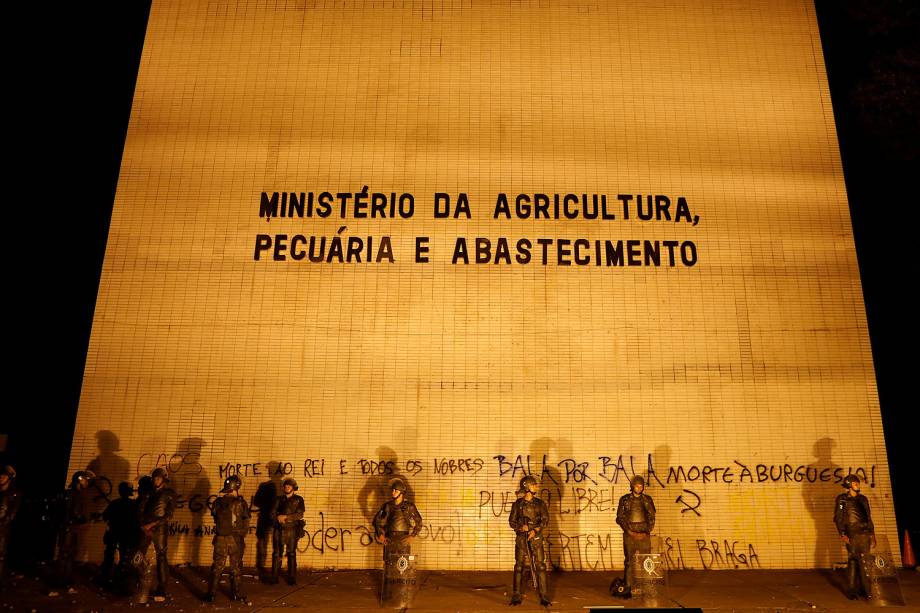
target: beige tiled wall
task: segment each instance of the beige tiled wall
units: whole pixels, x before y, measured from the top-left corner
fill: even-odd
[[[552,509],[551,560],[566,570],[622,567],[621,534],[613,522],[616,503],[633,471],[647,475],[659,512],[657,527],[673,568],[822,567],[845,557],[831,522],[835,482],[851,468],[864,470],[880,539],[897,549],[891,489],[854,244],[816,21],[811,1],[395,1],[157,2],[153,5],[110,231],[71,459],[72,471],[90,465],[114,484],[165,464],[182,499],[170,559],[206,563],[211,552],[205,499],[219,490],[227,464],[239,465],[248,495],[287,463],[307,500],[309,541],[301,541],[303,566],[357,568],[376,565],[381,553],[365,534],[386,477],[372,472],[381,459],[409,478],[426,525],[416,548],[426,568],[505,569],[513,563],[513,542],[506,515],[528,456]],[[695,266],[566,266],[551,264],[451,264],[456,237],[555,239],[691,241],[698,251]],[[684,197],[699,223],[616,220],[492,219],[496,195],[503,193],[650,194]],[[411,219],[259,218],[261,192],[356,192],[366,185],[370,192],[412,193],[416,207]],[[395,262],[321,263],[253,256],[258,234],[391,238]],[[433,219],[433,193],[469,194],[471,219]],[[430,263],[413,261],[416,236],[430,237]],[[85,554],[101,556],[98,525]],[[108,485],[100,478],[95,491],[101,508]],[[465,460],[440,475],[440,460]]]

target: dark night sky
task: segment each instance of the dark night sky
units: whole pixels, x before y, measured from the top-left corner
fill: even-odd
[[[64,481],[99,277],[148,9],[143,2],[112,2],[111,6],[56,9],[52,25],[37,11],[11,26],[26,34],[8,56],[15,66],[9,119],[16,149],[6,184],[14,186],[6,226],[13,237],[8,269],[13,279],[11,369],[6,389],[22,391],[20,401],[9,404],[4,430],[10,433],[7,455],[19,469],[21,485],[33,493],[43,486],[57,489]],[[920,50],[918,44],[920,3],[910,0],[818,0],[817,6],[841,148],[866,303],[900,528],[918,529],[916,486],[910,482],[911,414],[916,402],[908,392],[909,366],[917,361],[898,352],[916,333],[916,307],[901,299],[918,278],[910,263],[908,231],[918,197],[909,184],[918,170]],[[856,431],[868,427],[840,415],[840,427]]]

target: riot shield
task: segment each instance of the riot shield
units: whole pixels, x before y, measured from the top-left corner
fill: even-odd
[[[897,571],[890,551],[886,550],[872,552],[860,553],[860,569],[864,586],[872,604],[876,606],[902,606],[906,604],[903,596]]]
[[[385,559],[380,596],[380,603],[383,608],[403,609],[411,607],[418,588],[417,570],[417,556],[409,552],[407,547],[405,552],[388,553]]]
[[[130,561],[131,574],[134,594],[133,599],[136,604],[145,604],[148,602],[150,589],[153,581],[153,573],[155,566],[155,556],[150,556],[149,551],[153,549],[148,541],[140,547],[134,552]]]
[[[650,553],[646,554],[635,554],[630,569],[632,576],[632,586],[631,593],[636,605],[643,607],[670,607],[670,601],[668,593],[667,568],[665,560],[661,553]]]

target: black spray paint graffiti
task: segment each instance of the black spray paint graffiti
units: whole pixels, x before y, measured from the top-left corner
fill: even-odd
[[[538,476],[543,488],[541,495],[548,504],[558,504],[561,514],[614,513],[620,490],[597,485],[604,482],[617,485],[637,474],[645,474],[649,487],[665,488],[685,483],[720,484],[814,483],[831,482],[840,483],[846,474],[854,473],[871,487],[875,487],[876,467],[824,467],[784,464],[757,464],[749,466],[736,459],[724,466],[704,465],[678,465],[656,470],[652,453],[638,458],[631,455],[599,456],[596,463],[567,458],[554,463],[545,455],[533,457],[528,453],[513,456],[497,455],[492,457],[499,477],[516,480],[527,473]],[[226,462],[217,467],[221,480],[232,474],[249,477],[289,476],[295,472],[307,478],[318,478],[333,474],[335,470],[327,472],[326,458],[307,458],[296,462],[276,462],[272,470],[260,462]],[[337,475],[383,476],[401,474],[416,476],[430,468],[423,460],[410,459],[400,464],[390,460],[376,460],[363,458],[355,461],[339,459]],[[143,466],[164,467],[171,474],[181,471],[194,475],[204,471],[197,452],[166,454],[143,454],[136,464],[140,475]],[[430,466],[437,478],[478,474],[485,468],[486,461],[478,457],[433,457]],[[480,518],[487,507],[493,517],[509,513],[514,492],[480,491],[478,507]],[[674,500],[682,516],[689,512],[700,517],[703,500],[699,492],[684,487]],[[196,493],[187,502],[190,510],[197,513],[209,506],[214,497]],[[102,476],[95,486],[97,500],[110,501],[114,487]]]
[[[563,570],[590,571],[623,569],[622,533],[570,533],[556,531],[545,534],[546,554],[552,567]],[[728,538],[714,539],[697,538],[687,547],[681,539],[668,536],[662,539],[662,553],[669,570],[752,569],[762,567],[754,544]],[[298,542],[298,551],[303,554],[314,553],[324,556],[347,554],[357,548],[361,549],[376,545],[372,529],[365,525],[346,526],[329,524],[324,513],[319,511],[315,529],[306,529],[306,535]],[[498,542],[510,542],[503,533],[499,538],[483,537],[472,531],[465,534],[459,524],[459,513],[454,522],[443,525],[424,523],[417,540],[457,547],[459,552],[466,545],[494,545]],[[169,536],[176,537],[208,538],[214,534],[215,526],[207,525],[194,528],[184,523],[170,522],[168,526]],[[250,535],[254,534],[255,527],[251,526]]]
[[[841,482],[848,473],[856,474],[871,487],[876,487],[876,466],[824,467],[801,464],[747,464],[737,459],[722,465],[675,465],[656,468],[653,454],[638,457],[631,455],[599,455],[596,461],[565,457],[555,463],[545,455],[538,457],[527,454],[491,456],[497,477],[516,480],[525,475],[535,475],[541,482],[562,485],[576,484],[586,486],[602,484],[626,484],[635,474],[644,476],[649,487],[663,488],[684,483],[722,484],[745,483],[749,484]],[[433,457],[429,462],[419,459],[409,459],[399,463],[390,460],[361,458],[357,460],[340,459],[327,463],[327,458],[307,458],[302,460],[277,462],[272,471],[262,462],[224,462],[216,468],[221,479],[233,474],[243,477],[298,476],[313,478],[342,475],[383,476],[401,474],[411,476],[423,474],[440,478],[481,474],[488,462],[480,457],[470,456],[457,458]],[[194,475],[204,471],[197,452],[167,454],[142,454],[137,462],[137,475],[147,474],[156,467],[164,467],[171,474],[179,472]]]
[[[629,455],[600,455],[595,463],[569,457],[553,463],[546,455],[534,456],[527,454],[491,456],[499,477],[515,480],[526,474],[537,476],[543,486],[541,495],[549,505],[556,505],[561,514],[614,513],[620,490],[600,484],[624,485],[633,475],[644,474],[648,487],[666,488],[686,484],[743,484],[796,483],[809,484],[831,482],[840,483],[847,474],[856,474],[873,489],[876,485],[876,466],[847,468],[784,464],[746,464],[737,459],[724,465],[677,465],[656,469],[653,454],[638,457]],[[245,477],[266,478],[296,474],[310,479],[336,475],[383,476],[401,474],[413,477],[424,473],[439,478],[480,474],[487,462],[478,456],[452,458],[433,457],[430,464],[418,459],[409,459],[402,463],[381,459],[338,460],[338,470],[327,471],[326,458],[308,458],[294,462],[226,462],[218,466],[220,481],[232,474]],[[196,475],[205,471],[198,452],[142,454],[137,463],[138,475],[162,466],[171,474]],[[479,494],[478,511],[481,519],[486,508],[493,517],[507,514],[514,499],[514,493],[482,489]],[[682,515],[702,516],[703,498],[699,491],[683,487],[674,500]],[[214,496],[195,491],[186,501],[180,492],[178,507],[186,504],[194,514],[208,508]],[[94,484],[94,501],[107,502],[113,498],[114,485],[101,475]]]
[[[181,472],[190,475],[198,475],[205,471],[200,462],[200,452],[176,453],[171,454],[162,453],[154,454],[141,454],[136,464],[136,478],[150,474],[155,468],[165,468],[169,474]]]
[[[174,499],[175,509],[181,509],[188,508],[191,512],[196,513],[200,512],[207,508],[210,509],[214,500],[219,496],[215,494],[210,495],[198,494],[194,494],[190,498],[186,498],[183,493],[177,492]],[[95,503],[110,502],[117,497],[113,495],[114,488],[113,485],[107,476],[103,475],[98,475],[91,482],[90,489],[92,493],[90,499]],[[101,521],[101,514],[94,514],[91,520],[95,522]]]
[[[703,570],[724,569],[752,569],[761,567],[760,560],[753,544],[741,542],[737,540],[696,538],[690,550],[698,555],[700,566]],[[674,570],[684,570],[697,568],[684,557],[684,547],[680,539],[668,536],[663,539],[663,553],[669,569]]]
[[[325,457],[265,464],[257,462],[226,462],[217,467],[222,478],[230,474],[257,477],[292,474],[309,478],[382,476],[400,474],[440,480],[488,473],[490,463],[502,481],[515,483],[522,475],[533,474],[541,483],[540,497],[561,514],[579,515],[585,513],[615,515],[618,497],[627,491],[628,480],[635,474],[645,475],[648,488],[680,488],[673,499],[682,516],[701,516],[705,487],[749,485],[839,483],[849,473],[857,474],[870,487],[876,487],[876,465],[849,467],[757,463],[748,465],[737,459],[719,466],[709,464],[660,466],[656,470],[652,454],[642,455],[597,456],[597,462],[568,457],[557,462],[545,456],[520,455],[492,455],[492,463],[477,457],[434,457],[429,460],[410,459],[403,462],[370,459],[326,461]],[[753,544],[731,539],[681,539],[666,537],[663,551],[670,568],[754,568],[761,565]],[[573,534],[557,531],[547,535],[548,554],[554,566],[567,569],[607,569],[621,567],[621,534]],[[364,525],[332,525],[321,512],[314,527],[300,543],[301,551],[330,555],[374,545],[372,530]],[[461,530],[461,513],[445,525],[424,524],[418,540],[459,547],[502,542],[501,535],[472,525]],[[196,453],[143,454],[137,462],[138,475],[161,466],[171,473],[195,474],[205,472]],[[481,489],[475,503],[479,521],[507,517],[517,494],[511,489]],[[196,494],[187,498],[178,491],[177,506],[197,513],[208,508],[217,495]],[[106,476],[100,476],[93,485],[96,500],[112,500],[113,486]],[[176,523],[170,530],[181,536],[208,536],[213,528],[209,526],[190,527]],[[694,484],[694,489],[680,486]]]
[[[335,475],[383,476],[401,474],[415,476],[424,470],[424,462],[412,458],[400,464],[390,460],[378,460],[362,458],[353,462],[346,459],[340,459],[331,465],[339,467],[337,472],[333,469],[327,472],[327,462],[325,458],[307,458],[296,462],[287,461],[273,462],[275,469],[269,469],[267,464],[262,462],[224,462],[218,466],[218,476],[223,479],[231,475],[246,477],[300,476],[311,479]],[[436,465],[435,474],[452,474],[457,470],[448,471],[447,467],[441,470]],[[485,461],[477,460],[482,465]]]
[[[652,454],[648,454],[644,466],[640,463],[637,470],[636,458],[628,456],[629,469],[622,454],[614,461],[611,456],[598,456],[599,462],[594,464],[595,472],[591,472],[592,463],[588,461],[580,461],[574,458],[566,458],[554,464],[550,462],[545,454],[539,458],[532,458],[530,454],[520,454],[515,456],[495,455],[492,459],[496,461],[497,475],[501,477],[519,478],[525,475],[538,475],[542,482],[545,476],[554,482],[558,481],[553,475],[554,469],[563,469],[559,473],[563,483],[582,483],[589,482],[595,485],[602,482],[617,484],[622,476],[625,483],[634,475],[645,473],[650,483],[657,482],[659,486],[665,487],[658,477],[652,459]],[[536,465],[538,470],[533,470]]]
[[[533,475],[543,482],[544,477],[556,481],[551,467],[558,468],[563,484],[589,482],[595,485],[599,482],[619,483],[621,476],[626,483],[635,475],[643,475],[650,486],[666,487],[670,484],[689,483],[758,483],[781,482],[811,483],[832,481],[839,484],[847,474],[855,474],[874,488],[876,466],[828,467],[823,468],[805,465],[777,464],[757,464],[747,465],[736,459],[726,466],[712,465],[669,466],[661,470],[656,469],[652,453],[640,459],[633,456],[598,456],[597,462],[567,458],[553,464],[544,454],[540,459],[527,454],[493,456],[498,477],[516,479],[526,475]],[[660,479],[659,474],[666,475],[665,482]]]
[[[685,488],[679,496],[675,499],[675,503],[682,504],[685,508],[680,509],[681,514],[691,511],[698,516],[702,516],[698,510],[701,505],[701,499],[699,495],[692,491]],[[689,496],[685,499],[684,494]]]
[[[622,534],[600,533],[568,534],[563,532],[549,533],[546,539],[547,555],[553,567],[565,570],[583,570],[590,571],[623,569]],[[760,566],[759,557],[753,544],[731,539],[695,539],[691,551],[698,555],[699,561],[686,559],[683,552],[684,548],[680,539],[665,536],[662,540],[662,554],[669,569],[678,570],[752,569]]]
[[[738,460],[733,460],[733,465],[722,466],[694,465],[687,467],[680,465],[668,468],[667,484],[688,483],[722,483],[726,484],[741,483],[757,484],[782,482],[807,483],[829,482],[840,483],[847,474],[855,474],[872,488],[876,487],[876,466],[872,465],[868,468],[858,466],[845,469],[841,467],[828,467],[822,468],[814,466],[783,464],[755,464],[752,468]]]
[[[449,458],[434,458],[433,461],[434,474],[439,475],[468,474],[477,474],[485,467],[485,461],[481,458],[463,458],[459,459]],[[421,465],[418,469],[421,470]]]
[[[622,492],[613,487],[590,487],[572,486],[568,487],[552,485],[548,487],[542,487],[538,495],[550,508],[558,508],[560,513],[578,515],[585,513],[605,513],[615,515],[619,498]],[[513,491],[480,490],[477,507],[479,518],[507,516],[518,495]]]
[[[626,483],[635,475],[644,473],[648,486],[664,488],[684,483],[721,484],[747,484],[792,483],[811,484],[825,482],[841,483],[846,474],[855,474],[872,488],[876,487],[876,466],[847,468],[784,464],[756,464],[751,467],[736,459],[726,466],[701,465],[669,466],[659,472],[666,479],[661,481],[651,453],[642,458],[620,455],[614,461],[613,456],[598,456],[598,462],[582,461],[570,458],[552,464],[545,455],[538,458],[525,453],[514,456],[498,455],[493,456],[499,478],[516,479],[525,475],[534,475],[544,487],[543,496],[552,497],[555,490],[560,501],[564,498],[563,490],[552,485],[589,482],[594,485],[605,482],[617,484],[622,476]],[[702,497],[697,491],[684,488],[674,501],[678,505],[682,516],[688,512],[701,517]],[[505,493],[498,495],[482,490],[480,494],[479,509],[489,504],[494,516],[509,509],[512,501]],[[607,511],[606,500],[595,505],[574,505],[574,513],[595,510]],[[561,513],[573,513],[573,505],[562,505]],[[584,490],[582,500],[596,493],[592,488]]]

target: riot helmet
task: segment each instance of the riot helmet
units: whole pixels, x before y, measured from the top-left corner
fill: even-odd
[[[388,482],[389,491],[392,493],[393,490],[398,491],[401,495],[405,495],[408,490],[408,487],[404,480],[398,477],[395,477]]]
[[[231,491],[238,491],[242,486],[242,482],[240,478],[236,475],[229,475],[224,481],[223,490],[222,488],[221,493],[228,493]]]
[[[87,470],[81,470],[74,473],[71,480],[71,488],[75,489],[88,486],[90,481],[95,478],[94,472]]]
[[[645,486],[645,481],[643,477],[637,474],[632,477],[630,481],[630,492],[636,494],[636,486],[642,486],[638,493],[643,493]]]
[[[536,495],[538,488],[538,484],[536,479],[532,475],[528,475],[521,478],[519,485],[518,493],[525,494],[529,492]]]

